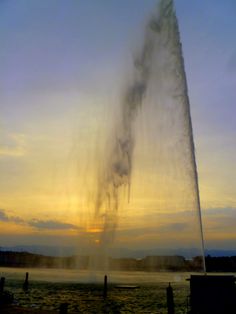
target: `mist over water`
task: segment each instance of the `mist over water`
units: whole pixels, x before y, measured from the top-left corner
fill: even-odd
[[[184,231],[183,238],[175,239],[180,247],[189,246],[203,247],[203,243],[197,171],[195,157],[191,119],[185,72],[177,21],[175,14],[172,0],[161,0],[157,8],[146,25],[145,36],[141,50],[133,60],[133,79],[128,83],[120,100],[119,113],[115,117],[111,132],[97,180],[97,190],[95,200],[95,213],[94,220],[100,229],[99,254],[105,269],[109,250],[127,231],[125,214],[134,221],[130,225],[131,229],[135,226],[134,238],[145,238],[145,234],[150,237],[150,245],[157,247],[175,241],[172,232]],[[132,195],[138,195],[152,204],[150,213],[155,219],[137,214],[132,215],[132,209],[138,214],[137,200]],[[161,216],[164,212],[169,213],[170,221],[161,221]],[[154,237],[155,233],[160,236],[160,240],[155,242]],[[155,225],[154,219],[159,220],[160,226]],[[125,217],[120,225],[120,216]],[[167,241],[162,241],[165,236]],[[130,245],[135,245],[135,240]],[[149,227],[145,226],[149,222]]]
[[[142,106],[148,85],[150,73],[150,68],[152,65],[153,52],[155,36],[157,31],[155,28],[155,19],[153,19],[147,27],[145,40],[141,54],[134,61],[134,74],[133,83],[127,87],[121,101],[120,116],[115,123],[115,129],[112,136],[110,146],[107,152],[105,167],[98,181],[98,189],[95,207],[95,216],[103,214],[104,220],[104,225],[101,237],[101,246],[106,246],[113,242],[114,237],[117,224],[117,216],[118,214],[121,189],[123,188],[127,189],[127,197],[129,202],[133,159],[133,153],[136,135],[134,128],[134,124],[140,108]]]

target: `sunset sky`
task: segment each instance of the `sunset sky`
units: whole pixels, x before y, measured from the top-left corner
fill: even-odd
[[[29,244],[86,246],[89,240],[96,241],[96,227],[92,228],[94,188],[99,165],[98,157],[105,150],[107,137],[113,126],[113,109],[117,107],[121,93],[132,71],[133,57],[142,43],[145,25],[157,1],[153,0],[68,0],[12,0],[0,2],[0,174],[0,246]],[[198,170],[203,223],[207,248],[236,249],[236,103],[236,43],[235,39],[236,19],[236,1],[200,0],[196,1],[176,0],[175,5],[178,18],[186,71],[191,109]],[[121,228],[116,232],[122,246],[131,245],[136,248],[166,246],[175,247],[175,243],[165,237],[165,233],[182,235],[183,248],[189,245],[186,239],[191,234],[185,224],[191,220],[185,210],[176,207],[171,213],[163,207],[158,217],[158,224],[154,223],[156,208],[144,186],[139,188],[139,174],[135,172],[133,180],[133,203],[124,207],[119,220]],[[141,172],[151,171],[143,162]],[[155,236],[157,224],[159,239]],[[151,136],[156,141],[156,133]],[[149,231],[152,235],[145,239]]]

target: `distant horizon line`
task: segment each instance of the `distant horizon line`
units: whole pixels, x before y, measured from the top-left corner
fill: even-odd
[[[113,258],[143,258],[146,256],[162,256],[166,254],[170,256],[174,256],[178,255],[187,258],[192,258],[196,256],[200,256],[200,249],[196,248],[161,248],[155,247],[150,249],[140,248],[137,249],[133,248],[113,248],[109,250],[108,255]],[[0,247],[0,251],[25,252],[35,254],[39,254],[49,256],[61,257],[72,256],[87,256],[91,255],[91,251],[83,247],[68,246],[44,245],[10,245],[8,246],[4,245]],[[205,251],[205,257],[209,255],[213,257],[217,257],[230,256],[236,255],[236,249],[218,248],[206,248]],[[84,254],[81,254],[81,251],[84,251]],[[77,251],[80,250],[80,252]]]

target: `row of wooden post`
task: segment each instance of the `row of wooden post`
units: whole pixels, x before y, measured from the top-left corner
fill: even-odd
[[[60,314],[67,314],[68,306],[70,304],[66,303],[62,303],[60,306],[59,311]],[[23,284],[23,287],[24,291],[28,291],[29,287],[29,273],[27,272],[26,271],[25,280]],[[106,299],[107,295],[107,275],[105,275],[104,278],[104,279],[103,298]],[[5,277],[1,277],[0,282],[0,296],[2,295],[4,291],[5,281]]]
[[[167,308],[168,314],[174,314],[175,312],[174,305],[174,301],[173,290],[169,282],[169,285],[166,290],[167,296]],[[108,284],[107,279],[107,275],[104,276],[103,294],[103,298],[106,299],[107,298]],[[30,273],[26,272],[25,280],[23,284],[23,287],[24,291],[28,291],[29,287],[29,274]],[[67,314],[68,306],[70,304],[66,303],[62,303],[60,306],[60,314]],[[3,294],[4,290],[5,281],[5,277],[1,277],[0,282],[0,296]]]
[[[26,292],[28,290],[29,286],[29,274],[30,273],[26,272],[25,280],[23,284],[23,288]],[[5,282],[5,277],[1,277],[0,280],[0,294],[3,294],[4,290]]]

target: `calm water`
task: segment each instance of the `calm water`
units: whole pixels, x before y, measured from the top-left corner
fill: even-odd
[[[41,309],[54,310],[58,311],[60,304],[65,302],[69,304],[68,312],[71,313],[97,314],[102,313],[140,313],[167,314],[166,299],[166,289],[170,281],[173,288],[175,304],[175,313],[180,314],[187,313],[189,294],[189,282],[185,280],[190,277],[190,273],[160,272],[118,272],[113,271],[108,274],[108,295],[106,299],[103,298],[103,282],[104,273],[97,272],[96,274],[86,271],[58,269],[35,269],[13,268],[0,268],[0,276],[6,277],[6,289],[14,294],[15,304],[23,307]],[[29,271],[29,291],[25,292],[22,288],[26,271]],[[138,285],[138,289],[116,289],[118,284],[134,284]]]
[[[18,268],[14,268],[0,267],[0,275],[6,277],[6,279],[15,280],[23,280],[26,272],[29,272],[29,277],[30,281],[42,281],[55,283],[57,282],[66,283],[64,282],[79,283],[96,283],[102,282],[105,274],[104,272],[96,272],[76,270],[54,269]],[[186,272],[160,272],[116,271],[112,271],[107,273],[109,281],[113,283],[118,283],[129,284],[133,283],[140,284],[153,284],[173,282],[180,283],[186,283],[186,279],[190,277],[190,273]]]
[[[0,268],[0,276],[6,277],[6,284],[5,289],[13,293],[16,306],[39,309],[54,310],[58,311],[60,304],[65,302],[69,304],[68,313],[97,313],[153,313],[166,314],[166,288],[170,281],[174,290],[176,309],[176,314],[186,313],[186,308],[187,300],[189,293],[188,283],[186,280],[190,274],[186,273],[122,272],[110,272],[108,275],[108,295],[106,299],[103,298],[103,283],[104,273],[93,273],[86,271],[55,269],[34,269],[12,268]],[[135,284],[139,287],[135,289],[117,289],[116,283],[123,284]],[[26,271],[29,271],[29,290],[27,293],[22,289]]]

